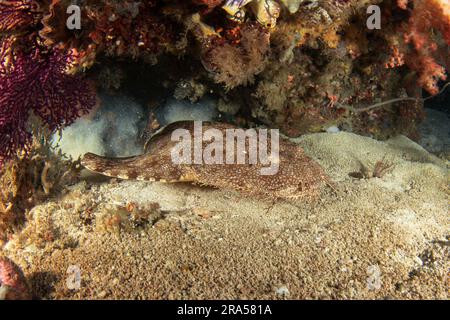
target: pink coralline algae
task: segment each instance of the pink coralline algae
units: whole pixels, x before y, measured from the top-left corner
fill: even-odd
[[[27,300],[31,299],[31,296],[28,285],[24,276],[21,270],[15,263],[10,260],[6,258],[0,258],[0,300]]]
[[[89,111],[96,103],[96,97],[94,88],[80,76],[67,74],[67,69],[73,61],[74,56],[55,49],[48,52],[42,52],[37,48],[28,53],[16,52],[14,56],[14,61],[6,69],[3,60],[3,68],[8,70],[5,74],[0,73],[0,161],[10,158],[19,150],[25,149],[31,143],[31,133],[27,131],[27,122],[31,111],[41,118],[52,132],[72,123],[76,119]]]

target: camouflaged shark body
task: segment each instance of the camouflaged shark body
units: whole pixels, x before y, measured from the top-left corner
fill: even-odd
[[[184,129],[193,134],[194,128],[194,122],[184,121],[171,124],[151,138],[147,148],[147,152],[142,155],[125,158],[108,158],[89,153],[85,155],[81,162],[83,166],[92,171],[111,177],[144,181],[155,181],[171,183],[180,182],[189,182],[223,189],[236,190],[245,194],[259,196],[266,198],[310,198],[318,195],[320,185],[329,180],[320,165],[304,153],[303,149],[286,139],[280,138],[279,143],[279,168],[277,173],[273,175],[260,175],[260,169],[264,166],[260,164],[250,164],[247,160],[245,164],[175,164],[172,160],[171,152],[178,142],[172,140],[172,132],[177,129]],[[214,129],[224,132],[228,129],[238,129],[231,124],[203,122],[203,130]],[[204,148],[209,142],[203,142]]]

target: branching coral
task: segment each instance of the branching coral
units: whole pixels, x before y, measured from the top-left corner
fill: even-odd
[[[66,54],[56,49],[49,52],[44,52],[40,49],[36,48],[29,53],[17,52],[11,66],[6,74],[0,76],[0,134],[2,138],[0,142],[0,159],[10,158],[19,150],[29,145],[32,136],[27,130],[27,121],[29,117],[29,112],[32,111],[41,118],[43,122],[53,131],[71,123],[80,116],[88,112],[96,103],[96,97],[92,87],[79,76],[73,76],[67,75],[66,70],[73,60],[70,54]]]

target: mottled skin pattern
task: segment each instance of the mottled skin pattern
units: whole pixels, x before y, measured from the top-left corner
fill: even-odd
[[[280,137],[279,164],[278,174],[264,176],[260,174],[261,167],[267,167],[260,164],[226,164],[214,165],[183,164],[177,165],[172,162],[171,155],[171,150],[179,142],[171,142],[172,131],[179,128],[187,129],[192,133],[194,129],[194,122],[178,122],[168,126],[150,140],[145,154],[133,157],[112,159],[89,153],[84,156],[82,163],[87,169],[107,176],[120,178],[145,181],[176,182],[188,182],[225,189],[237,190],[247,195],[259,196],[265,198],[272,199],[283,198],[281,199],[311,198],[319,194],[319,187],[323,181],[329,183],[329,179],[318,164],[304,153],[303,149],[295,144]],[[233,125],[221,123],[209,123],[203,122],[203,132],[211,128],[220,129],[223,133],[225,129],[236,129]],[[209,143],[205,141],[204,146]]]
[[[0,257],[0,300],[26,300],[31,299],[31,297],[27,283],[25,278],[21,270],[15,263],[8,259],[4,257]]]

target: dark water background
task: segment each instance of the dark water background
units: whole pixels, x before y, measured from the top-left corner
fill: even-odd
[[[430,99],[425,102],[425,107],[428,108],[434,109],[439,111],[444,112],[450,115],[450,86],[449,84],[444,92]],[[445,84],[446,83],[442,83],[440,88],[443,88]],[[428,95],[425,94],[425,99]]]

